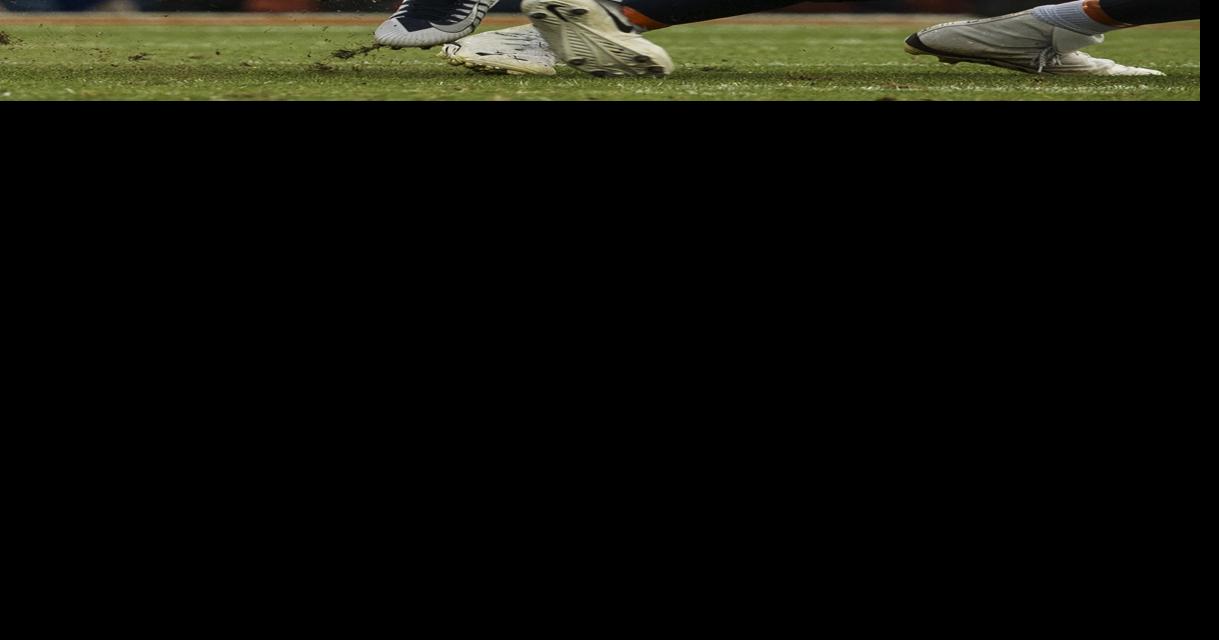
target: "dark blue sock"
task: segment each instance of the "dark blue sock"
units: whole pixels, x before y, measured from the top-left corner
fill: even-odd
[[[697,22],[776,9],[795,4],[794,0],[624,0],[623,5],[634,12],[626,12],[634,21],[636,12],[652,22],[640,25],[648,28]]]
[[[1200,0],[1099,0],[1100,7],[1108,16],[1121,23],[1132,25],[1139,25],[1200,19]]]

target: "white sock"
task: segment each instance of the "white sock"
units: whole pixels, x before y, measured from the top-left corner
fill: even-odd
[[[1074,0],[1074,1],[1056,5],[1047,5],[1038,7],[1033,10],[1033,15],[1039,19],[1050,24],[1086,35],[1099,35],[1119,28],[1095,21],[1084,11],[1084,0]]]

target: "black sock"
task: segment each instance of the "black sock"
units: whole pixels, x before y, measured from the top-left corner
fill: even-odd
[[[624,0],[622,5],[663,26],[697,22],[776,9],[796,4],[793,0]],[[653,28],[657,25],[645,25]]]
[[[1108,16],[1121,23],[1132,25],[1138,25],[1200,19],[1200,0],[1099,0],[1100,7]]]

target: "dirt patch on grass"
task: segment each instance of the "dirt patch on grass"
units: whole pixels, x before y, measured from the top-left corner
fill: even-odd
[[[361,47],[354,50],[342,49],[334,51],[331,55],[336,58],[343,59],[349,59],[359,55],[367,55],[371,52],[381,48],[384,45],[374,44],[375,45]]]
[[[17,41],[16,39],[5,32],[0,31],[0,46],[7,46],[15,44]]]

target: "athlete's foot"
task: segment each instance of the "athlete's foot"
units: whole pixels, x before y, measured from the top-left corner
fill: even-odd
[[[1047,23],[1034,16],[1031,10],[995,18],[947,23],[930,27],[910,36],[906,41],[906,51],[914,55],[933,55],[947,63],[972,62],[1027,72],[1068,75],[1133,76],[1165,75],[1161,71],[1122,65],[1111,60],[1092,57],[1079,49],[1104,42],[1104,35],[1086,35]]]
[[[504,74],[556,75],[556,58],[554,52],[535,27],[530,24],[493,31],[489,31],[466,37],[444,46],[440,55],[455,65],[461,65],[481,73]]]
[[[488,11],[499,0],[403,0],[397,12],[377,28],[374,37],[377,44],[394,48],[409,47],[429,47],[453,42],[474,32]]]
[[[664,76],[672,72],[674,65],[667,52],[661,47],[647,40],[627,21],[622,18],[617,3],[603,3],[596,0],[523,0],[522,10],[549,44],[558,58],[572,67],[599,77],[634,75]]]

